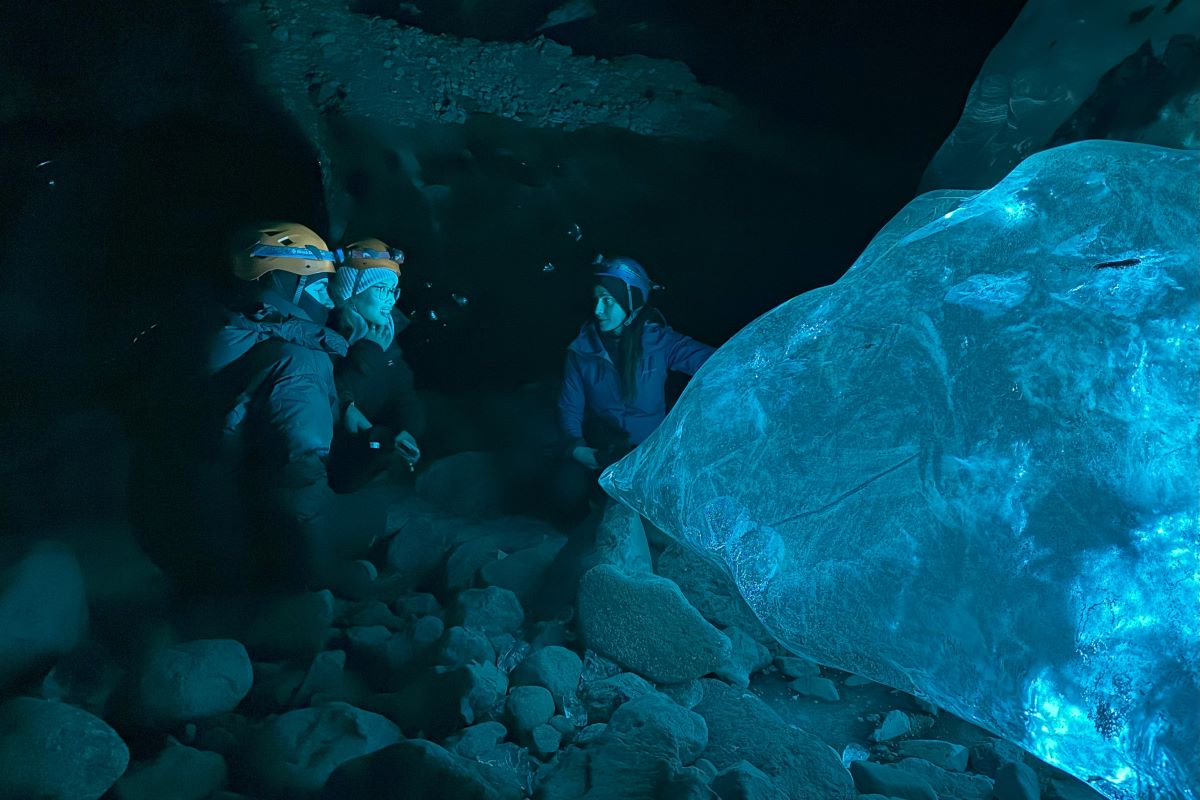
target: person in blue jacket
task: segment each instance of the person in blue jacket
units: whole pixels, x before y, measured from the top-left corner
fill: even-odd
[[[573,461],[592,472],[612,463],[646,439],[666,417],[666,377],[671,370],[692,376],[714,352],[714,348],[673,330],[658,311],[648,304],[653,284],[644,268],[630,257],[602,259],[595,274],[593,320],[585,324],[568,349],[558,406],[560,426],[569,441],[569,452]]]

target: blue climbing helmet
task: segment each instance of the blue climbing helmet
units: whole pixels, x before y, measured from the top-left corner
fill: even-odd
[[[625,299],[626,303],[622,304],[629,315],[640,309],[647,301],[654,285],[645,269],[635,260],[625,257],[601,258],[597,264],[597,270],[594,274],[594,278],[602,283],[608,282],[601,279],[609,279],[619,281],[624,284],[626,297],[617,300]],[[636,288],[640,293],[640,302],[635,304],[633,291]]]

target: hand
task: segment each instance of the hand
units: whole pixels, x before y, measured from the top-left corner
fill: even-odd
[[[352,434],[356,434],[367,431],[372,427],[372,424],[352,402],[345,407],[342,421],[343,425],[348,432]]]
[[[364,340],[370,341],[385,349],[390,345],[388,334],[388,329],[386,326],[369,323],[367,331],[364,336]]]
[[[585,467],[589,469],[598,470],[600,466],[597,460],[597,449],[585,446],[575,447],[572,453],[572,458]]]
[[[411,465],[415,464],[419,461],[421,454],[417,443],[413,435],[405,430],[396,435],[394,442],[395,448],[398,454]]]

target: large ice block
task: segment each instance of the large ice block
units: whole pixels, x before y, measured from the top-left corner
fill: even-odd
[[[784,645],[811,658],[910,691],[1019,744],[1115,798],[1196,798],[1200,779],[1200,445],[1200,154],[1115,142],[1083,142],[1032,156],[990,191],[923,194],[895,217],[838,283],[795,298],[754,321],[721,348],[693,380],[673,412],[649,440],[602,475],[608,492],[726,569],[754,611]]]

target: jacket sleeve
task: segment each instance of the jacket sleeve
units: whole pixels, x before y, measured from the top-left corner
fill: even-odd
[[[383,354],[381,348],[373,342],[360,341],[349,348],[345,358],[339,362],[335,373],[336,379],[338,407],[343,408],[351,402],[360,401],[367,395],[369,383],[372,379],[372,375],[377,369],[376,361],[382,358]]]
[[[560,428],[570,441],[570,449],[586,444],[583,437],[582,429],[586,400],[583,379],[577,359],[572,353],[568,351],[564,369],[563,381],[558,402],[558,408]]]
[[[393,354],[396,363],[387,368],[390,379],[388,390],[388,406],[386,417],[396,431],[407,431],[419,439],[425,431],[425,415],[424,408],[414,386],[414,377],[411,369],[403,359],[397,349]]]
[[[715,348],[670,329],[667,333],[669,340],[667,351],[668,369],[693,376],[715,351]]]

